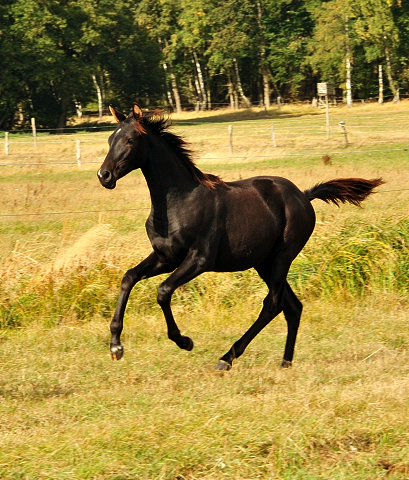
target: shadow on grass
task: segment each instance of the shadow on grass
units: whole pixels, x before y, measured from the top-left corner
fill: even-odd
[[[296,112],[291,112],[275,108],[267,110],[262,109],[258,110],[254,109],[245,109],[238,111],[233,111],[229,112],[218,110],[211,112],[205,117],[201,117],[186,119],[182,119],[172,118],[172,124],[180,126],[192,124],[198,125],[202,124],[217,123],[235,122],[257,120],[268,120],[279,119],[296,118],[310,116],[319,116],[323,114],[321,111],[316,111],[308,110]]]

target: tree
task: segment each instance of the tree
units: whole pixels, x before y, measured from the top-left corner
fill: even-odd
[[[161,61],[165,74],[167,85],[171,85],[173,97],[168,88],[168,96],[169,102],[172,107],[174,98],[177,114],[182,111],[181,101],[177,77],[175,73],[174,63],[177,58],[177,47],[174,41],[178,31],[178,24],[181,8],[179,0],[141,0],[138,6],[137,13],[138,24],[145,27],[152,40],[158,42],[161,50]]]
[[[215,76],[220,75],[225,76],[231,108],[237,108],[239,95],[245,107],[249,107],[251,104],[250,100],[244,91],[239,65],[243,60],[251,54],[252,42],[252,38],[251,33],[254,28],[251,21],[255,14],[254,5],[246,0],[237,1],[233,0],[214,5],[210,13],[212,26],[209,46],[206,52],[208,59],[208,64],[211,74]]]
[[[306,7],[305,1],[301,0],[269,0],[265,7],[266,38],[268,43],[268,64],[274,89],[276,96],[281,96],[280,89],[287,88],[293,96],[297,96],[301,85],[310,73],[306,65],[305,58],[307,54],[307,43],[313,31],[313,22],[311,13]]]
[[[19,38],[14,36],[12,32],[13,19],[10,13],[10,9],[12,2],[5,4],[0,4],[0,69],[1,73],[0,88],[0,128],[9,129],[12,127],[14,116],[20,105],[24,100],[26,96],[24,66],[25,59],[21,52],[21,47]]]
[[[331,0],[320,5],[314,5],[312,12],[314,18],[315,24],[314,32],[308,46],[310,53],[309,62],[312,67],[314,72],[321,75],[321,80],[333,83],[337,86],[343,88],[347,93],[347,99],[348,105],[351,105],[352,98],[351,89],[351,69],[354,59],[354,52],[357,42],[354,25],[355,21],[355,15],[349,0]]]
[[[384,60],[386,63],[389,85],[394,97],[393,102],[399,101],[399,88],[396,83],[395,78],[396,51],[399,43],[399,36],[392,12],[392,1],[378,0],[360,0],[355,3],[354,7],[357,19],[356,18],[355,27],[357,34],[362,41],[365,47],[366,57],[369,62],[375,60],[381,64]]]

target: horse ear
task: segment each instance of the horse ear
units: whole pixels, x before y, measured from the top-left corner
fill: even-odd
[[[122,113],[114,108],[112,105],[109,105],[109,109],[111,113],[114,117],[117,122],[119,123],[127,118],[126,117],[123,113]]]
[[[140,107],[137,103],[133,103],[133,114],[135,119],[138,120],[143,118],[143,113]]]

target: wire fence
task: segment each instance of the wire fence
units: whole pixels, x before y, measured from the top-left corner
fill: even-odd
[[[25,217],[51,216],[68,215],[79,215],[101,213],[120,213],[149,211],[152,207],[140,207],[136,208],[113,209],[93,210],[64,211],[54,212],[48,212],[26,213],[4,214],[0,214],[0,218]],[[403,188],[399,189],[380,190],[376,193],[386,194],[384,193],[396,193],[409,191],[409,188]]]
[[[324,137],[327,132],[322,122],[323,116],[318,118],[299,120],[304,124],[295,124],[296,118],[289,126],[288,121],[278,119],[273,122],[265,119],[259,122],[251,120],[229,124],[226,132],[226,122],[219,127],[198,122],[182,122],[174,126],[180,128],[187,125],[201,125],[206,128],[205,134],[216,133],[212,140],[225,144],[225,154],[197,157],[197,163],[211,160],[219,161],[227,164],[241,161],[244,165],[251,160],[281,159],[301,157],[349,155],[357,155],[377,153],[407,152],[409,147],[389,148],[382,149],[374,148],[369,149],[327,150],[310,149],[310,151],[299,151],[292,153],[277,151],[277,145],[285,147],[291,135],[295,137],[300,134],[306,135],[310,138]],[[91,131],[72,138],[68,138],[77,133],[73,128],[72,133],[67,133],[53,140],[41,136],[34,139],[20,138],[11,138],[7,134],[0,142],[0,167],[65,166],[100,165],[107,151],[106,137],[103,142],[99,134],[96,138]],[[348,133],[353,140],[363,135],[368,137],[368,131],[376,132],[378,143],[391,143],[392,134],[396,143],[408,143],[409,122],[406,113],[401,115],[387,116],[362,115],[349,117]],[[140,208],[93,210],[79,210],[50,212],[20,213],[1,213],[0,218],[8,218],[71,215],[136,212],[149,210],[149,206]],[[244,138],[266,139],[265,145],[272,147],[271,153],[265,155],[251,154],[238,155],[233,153],[237,142]],[[73,161],[60,161],[62,144],[66,146],[63,157],[73,157]],[[253,130],[264,129],[264,132],[248,135],[248,124],[251,124]],[[409,187],[392,190],[379,190],[383,193],[408,191]],[[385,125],[399,124],[399,129],[386,129]],[[42,157],[44,161],[28,161],[26,160]],[[115,124],[103,128],[114,130]],[[313,125],[304,126],[306,121],[313,122]],[[337,131],[338,137],[346,132]],[[21,157],[22,161],[13,161],[17,157]],[[32,147],[29,151],[24,150],[28,145]],[[257,148],[261,144],[257,139]],[[204,135],[202,129],[199,135]],[[97,148],[98,154],[94,153]]]
[[[105,156],[107,149],[106,139],[102,142],[100,136],[96,137],[89,133],[69,140],[66,135],[51,140],[33,135],[33,139],[19,138],[11,138],[6,131],[3,141],[0,141],[0,167],[13,166],[58,165],[76,165],[99,163],[90,159],[100,155]],[[276,121],[272,122],[264,121],[262,125],[257,126],[252,120],[251,131],[246,123],[236,122],[227,126],[206,128],[205,133],[209,140],[209,144],[217,142],[226,147],[226,155],[215,157],[205,156],[206,160],[211,159],[234,159],[233,152],[236,147],[240,148],[247,143],[242,140],[257,139],[257,147],[287,148],[292,146],[292,143],[302,140],[308,140],[312,141],[329,139],[330,133],[329,127],[315,121],[313,125],[306,126],[282,124]],[[343,121],[331,126],[332,138],[340,138],[343,134],[344,140],[341,144],[348,144],[366,139],[370,136],[373,144],[391,143],[392,137],[395,142],[406,143],[409,130],[409,121],[403,122],[399,120],[399,128],[391,130],[384,127],[390,122],[396,123],[397,117],[383,117],[380,124],[347,124]],[[278,155],[271,153],[264,157],[275,156],[283,157],[319,155],[321,152],[314,151],[305,153],[285,154]],[[66,146],[65,157],[74,156],[77,162],[60,161],[62,144]],[[18,162],[8,160],[17,156],[33,158],[38,157],[48,157],[42,161],[29,161],[25,158]],[[197,132],[189,132],[194,141]],[[253,155],[248,158],[259,158],[263,157]],[[95,149],[99,149],[99,155],[96,155]],[[50,146],[50,151],[43,150]],[[54,157],[58,161],[51,161]],[[202,130],[199,135],[204,135]],[[338,151],[330,154],[338,154]],[[27,150],[28,145],[32,147]],[[110,131],[115,127],[111,126]]]

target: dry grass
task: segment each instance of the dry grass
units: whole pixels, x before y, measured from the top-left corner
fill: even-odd
[[[0,333],[0,477],[6,479],[95,479],[99,480],[172,479],[409,479],[408,418],[409,400],[409,309],[406,285],[369,285],[366,295],[347,294],[343,285],[327,294],[319,283],[309,282],[317,291],[310,292],[303,282],[298,285],[305,307],[293,369],[279,369],[285,338],[285,322],[281,316],[260,334],[228,374],[214,374],[213,364],[250,325],[258,313],[266,290],[253,273],[205,275],[176,292],[173,305],[180,328],[196,341],[192,353],[178,350],[166,337],[165,324],[154,297],[158,278],[138,284],[131,297],[123,339],[126,350],[124,360],[112,364],[107,350],[109,322],[123,271],[141,259],[150,250],[143,227],[149,201],[143,177],[137,171],[121,180],[116,190],[107,192],[98,185],[95,174],[99,164],[84,164],[80,169],[75,165],[57,166],[3,167],[1,212],[24,215],[2,219],[0,243],[0,306],[11,321]],[[323,115],[301,106],[266,112],[219,112],[218,118],[202,114],[201,125],[181,125],[194,119],[185,113],[176,128],[192,140],[203,169],[219,174],[228,180],[259,174],[286,175],[303,189],[328,178],[345,176],[384,177],[387,183],[379,193],[366,201],[363,211],[347,205],[337,209],[315,201],[318,222],[314,237],[294,268],[294,275],[325,267],[330,248],[352,224],[351,243],[360,241],[368,228],[383,229],[385,248],[369,249],[367,255],[389,255],[385,263],[398,264],[408,246],[404,241],[399,250],[388,250],[400,222],[407,222],[409,170],[406,151],[384,152],[405,147],[404,119],[409,106],[403,102],[398,106],[367,106],[333,111],[348,124],[366,124],[370,115],[379,127],[377,137],[351,131],[352,145],[345,150],[341,135],[325,141],[325,124],[319,135],[295,134],[294,127],[323,124]],[[230,158],[224,133],[233,117],[238,121],[233,131],[269,132],[242,144],[240,150],[253,159]],[[75,160],[75,150],[39,143],[37,151],[45,161]],[[107,133],[96,133],[85,137],[92,147],[83,157],[102,162]],[[290,132],[287,143],[275,150],[268,142],[272,118],[277,132]],[[102,212],[31,217],[30,213],[93,210]],[[14,159],[22,162],[37,159],[29,148],[26,155]],[[277,154],[313,153],[309,156],[273,157]],[[323,165],[322,154],[331,155],[331,164]],[[255,158],[262,152],[272,158]],[[340,246],[350,253],[347,242]]]

